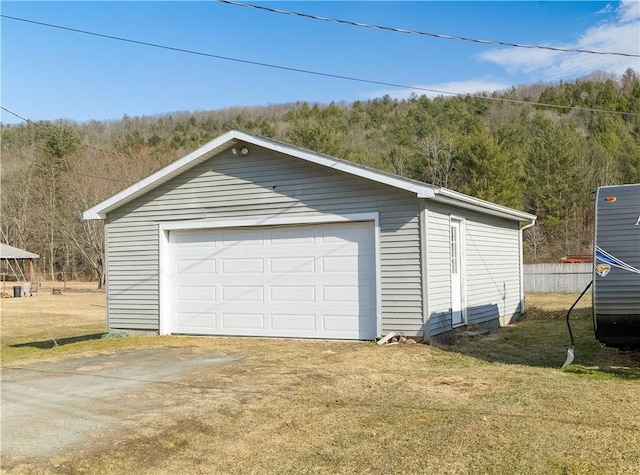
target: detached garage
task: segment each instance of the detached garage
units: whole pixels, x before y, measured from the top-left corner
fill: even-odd
[[[441,188],[378,171],[259,136],[233,130],[83,213],[85,219],[105,219],[107,276],[108,328],[157,332],[167,334],[229,335],[371,340],[395,330],[424,340],[468,323],[508,323],[523,311],[522,270],[522,229],[534,222],[535,216]]]

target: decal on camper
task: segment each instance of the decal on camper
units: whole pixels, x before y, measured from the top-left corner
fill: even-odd
[[[630,265],[610,254],[605,251],[599,247],[596,247],[596,259],[597,259],[612,266],[620,268],[631,272],[640,274],[640,270]]]
[[[609,264],[597,264],[595,267],[596,272],[600,277],[604,277],[608,274],[609,274],[611,267]]]

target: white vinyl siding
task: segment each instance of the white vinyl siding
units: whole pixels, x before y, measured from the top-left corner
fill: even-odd
[[[336,215],[378,212],[380,229],[380,269],[382,321],[382,334],[395,329],[417,337],[422,335],[422,318],[419,225],[419,200],[411,193],[257,147],[251,147],[248,156],[235,156],[229,150],[189,170],[157,188],[109,213],[107,219],[109,282],[108,280],[109,324],[110,328],[158,330],[159,326],[158,225],[164,222],[191,220],[257,219],[266,217]]]

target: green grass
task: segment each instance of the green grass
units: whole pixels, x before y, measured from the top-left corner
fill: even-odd
[[[493,332],[488,338],[460,339],[452,346],[443,348],[484,361],[496,363],[554,369],[560,368],[565,361],[570,342],[565,319],[537,319],[524,320],[516,324]],[[600,379],[619,378],[631,380],[640,379],[640,352],[627,352],[603,346],[595,339],[591,316],[585,313],[572,316],[571,323],[575,344],[575,358],[573,364],[562,371],[566,374],[578,374],[584,377]]]

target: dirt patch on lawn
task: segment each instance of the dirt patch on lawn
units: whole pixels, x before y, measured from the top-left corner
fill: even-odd
[[[142,473],[151,473],[151,467],[163,458],[155,459],[152,454],[166,456],[181,448],[180,434],[197,434],[199,426],[207,432],[216,431],[205,420],[215,419],[227,422],[224,430],[229,431],[228,422],[249,412],[266,401],[278,399],[302,384],[316,383],[326,378],[320,370],[277,365],[251,355],[249,340],[218,340],[221,352],[211,348],[212,339],[188,339],[175,338],[176,346],[134,349],[24,364],[4,365],[0,373],[3,420],[1,429],[2,447],[1,466],[4,473],[111,473],[112,469],[93,465],[104,463],[104,455],[122,452],[128,462],[132,455],[147,462]],[[256,341],[255,346],[291,347],[289,351],[308,345],[299,342]],[[188,341],[196,341],[194,346],[182,346]],[[150,342],[161,338],[147,338]]]
[[[232,359],[186,347],[145,349],[14,367],[6,367],[1,371],[3,418],[1,431],[2,437],[2,468],[9,470],[40,460],[45,460],[68,449],[87,452],[110,444],[129,430],[154,420],[161,412],[172,412],[190,404],[196,400],[214,410],[230,403],[235,404],[250,396],[249,385],[238,384],[241,362]],[[232,379],[236,384],[228,385]]]

